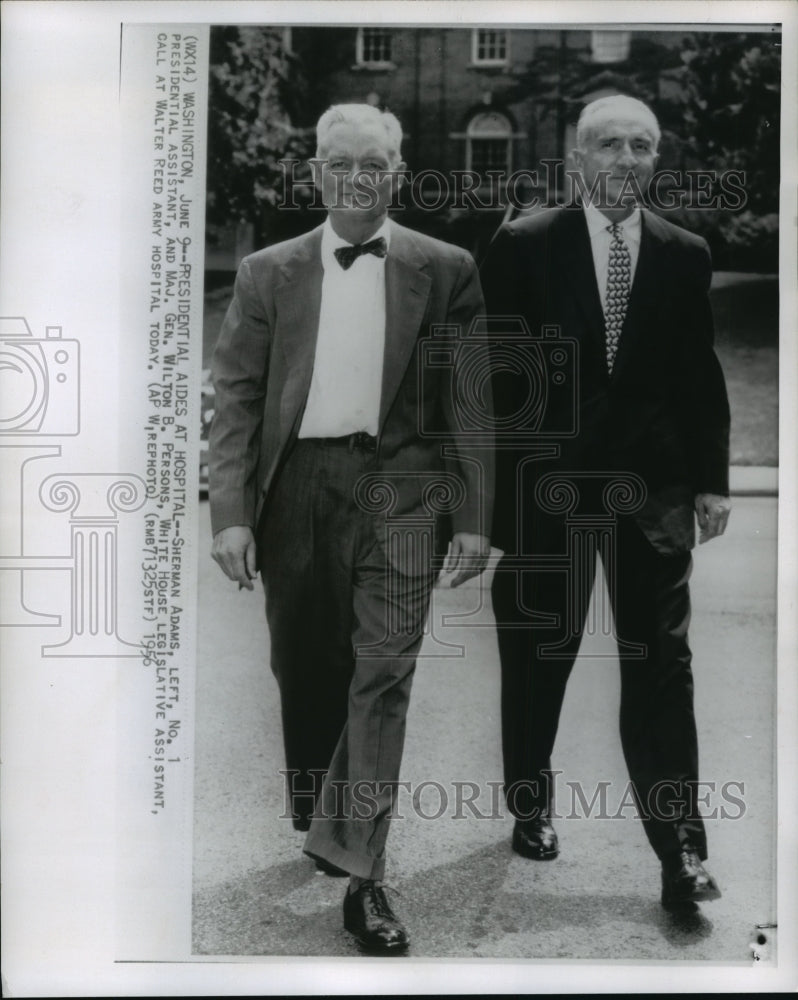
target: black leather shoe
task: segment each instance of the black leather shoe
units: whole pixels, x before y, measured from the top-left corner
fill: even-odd
[[[527,858],[538,860],[552,860],[559,855],[558,837],[547,815],[535,819],[525,820],[516,820],[514,827],[512,841],[512,847],[515,852]]]
[[[662,891],[661,902],[665,908],[680,904],[714,900],[720,898],[721,893],[714,879],[703,866],[697,852],[692,847],[686,847],[662,860]]]
[[[317,856],[314,858],[316,867],[320,871],[332,877],[348,877],[350,873],[340,868],[323,858]]]
[[[393,912],[386,898],[383,886],[373,881],[366,881],[354,892],[349,888],[343,904],[345,929],[354,935],[360,945],[366,950],[374,952],[398,952],[406,949],[409,944],[409,937],[404,927]]]

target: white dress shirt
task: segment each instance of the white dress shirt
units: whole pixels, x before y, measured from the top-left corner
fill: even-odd
[[[323,274],[318,336],[310,390],[298,437],[337,437],[364,431],[376,437],[378,429],[385,342],[385,259],[369,253],[360,255],[347,270],[343,269],[334,255],[335,248],[353,245],[336,235],[328,218],[324,225],[321,244]],[[387,219],[371,239],[383,237],[390,247],[390,221]]]
[[[611,224],[610,220],[592,204],[583,205],[588,228],[595,271],[603,310],[606,305],[607,282],[609,253],[612,237],[608,228]],[[630,216],[620,224],[624,241],[629,249],[631,264],[630,286],[634,279],[639,254],[642,228],[640,208],[636,208]]]

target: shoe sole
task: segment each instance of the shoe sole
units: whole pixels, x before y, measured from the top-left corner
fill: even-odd
[[[519,855],[527,859],[543,861],[548,861],[556,859],[559,854],[559,849],[547,851],[532,851],[521,849],[513,843],[512,850]]]
[[[377,955],[380,954],[398,953],[407,950],[410,944],[409,939],[402,942],[397,942],[393,944],[384,943],[384,944],[366,942],[359,936],[358,932],[349,928],[345,923],[344,927],[347,932],[353,936],[360,949],[365,953]]]
[[[679,906],[687,903],[708,902],[721,898],[721,893],[717,886],[709,886],[705,889],[682,896],[664,897],[661,900],[663,907]]]
[[[359,950],[363,955],[378,956],[400,955],[407,951],[409,947],[409,942],[387,946],[377,946],[365,943],[356,938]]]

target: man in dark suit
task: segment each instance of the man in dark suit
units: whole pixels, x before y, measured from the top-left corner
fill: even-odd
[[[501,226],[480,271],[493,333],[494,396],[499,440],[493,543],[505,552],[492,583],[502,668],[503,745],[506,801],[515,818],[512,847],[527,858],[552,859],[560,850],[554,828],[551,759],[565,687],[580,643],[599,553],[612,605],[622,676],[620,730],[637,808],[649,840],[662,864],[662,905],[717,898],[718,887],[701,863],[707,858],[706,835],[696,805],[697,745],[688,628],[690,601],[688,587],[697,516],[703,542],[723,533],[729,513],[728,486],[729,409],[723,375],[713,349],[713,326],[708,296],[712,267],[706,242],[638,205],[654,172],[660,129],[649,107],[633,99],[616,95],[589,103],[579,119],[575,154],[582,203],[552,208]],[[531,335],[510,341],[503,332],[521,319]],[[536,350],[537,367],[522,362]]]
[[[242,262],[213,359],[216,408],[210,439],[210,492],[214,557],[229,578],[250,589],[258,569],[263,576],[271,641],[271,665],[280,687],[286,761],[295,828],[309,831],[304,849],[326,873],[351,876],[344,906],[344,925],[370,949],[395,950],[407,947],[407,932],[389,906],[382,885],[389,818],[398,780],[411,682],[434,579],[434,553],[450,548],[446,567],[454,587],[483,570],[488,555],[493,453],[467,454],[460,439],[456,395],[461,339],[484,306],[476,266],[467,252],[408,230],[387,218],[387,209],[404,165],[400,159],[401,127],[394,116],[367,105],[336,105],[318,121],[315,180],[329,214],[323,225],[307,234],[253,254]],[[434,326],[448,328],[435,344],[450,349],[451,365],[425,366],[425,345]]]

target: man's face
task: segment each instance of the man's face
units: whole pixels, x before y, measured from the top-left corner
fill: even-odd
[[[338,123],[330,128],[325,137],[324,146],[319,149],[314,172],[316,186],[321,191],[323,203],[331,214],[355,215],[364,220],[381,217],[391,204],[393,190],[398,188],[399,180],[392,172],[404,170],[405,164],[390,154],[387,134],[379,125]]]
[[[574,151],[574,159],[589,190],[595,186],[594,204],[599,208],[606,207],[612,208],[634,203],[634,192],[645,193],[655,169],[657,156],[654,138],[645,119],[608,112],[606,116],[595,119],[582,148]]]

